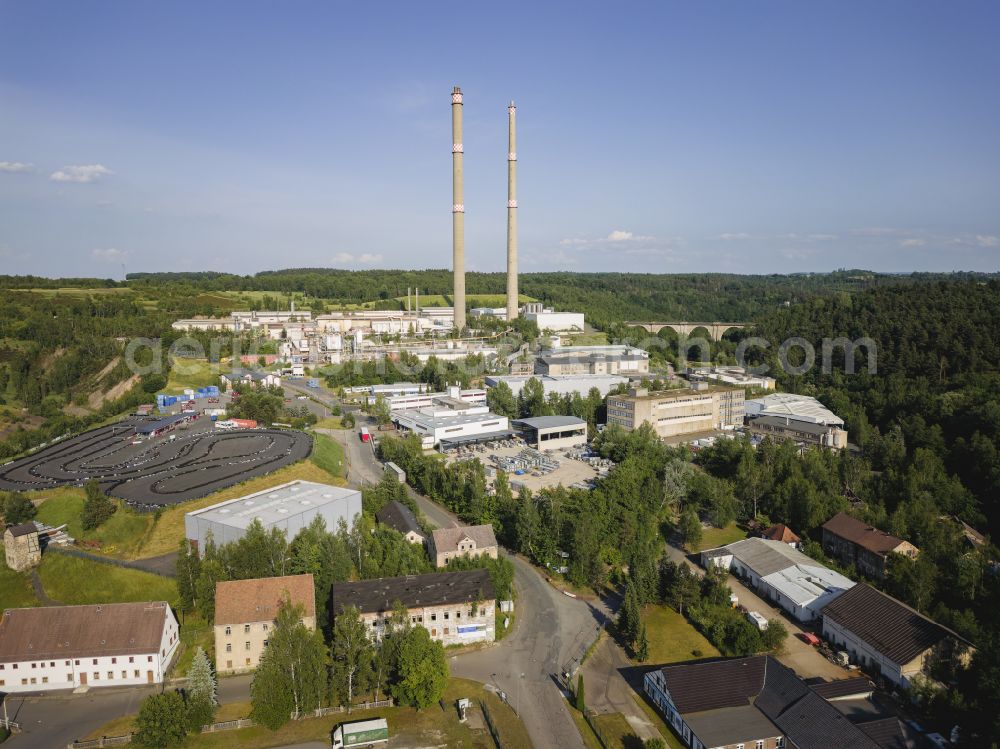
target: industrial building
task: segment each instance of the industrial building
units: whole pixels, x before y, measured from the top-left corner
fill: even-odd
[[[560,347],[543,350],[534,359],[534,374],[555,376],[578,375],[630,375],[645,374],[649,372],[649,353],[641,349],[623,345],[624,346]]]
[[[538,327],[539,331],[566,332],[581,331],[585,330],[584,313],[568,312],[557,312],[550,308],[545,308],[542,303],[535,302],[524,305],[522,315],[525,319],[535,322]]]
[[[864,583],[860,583],[823,608],[823,636],[838,649],[848,653],[852,662],[900,687],[909,687],[914,676],[925,674],[935,662],[952,661],[960,665],[967,665],[972,654],[972,644],[953,631],[939,624],[899,601]]]
[[[592,388],[596,388],[603,399],[610,391],[618,387],[629,383],[629,378],[621,375],[572,375],[556,376],[524,374],[526,375],[487,375],[484,380],[487,387],[495,387],[501,382],[506,383],[516,397],[519,394],[529,379],[534,379],[540,382],[546,395],[554,392],[560,395],[578,393],[585,398]]]
[[[217,673],[238,673],[250,671],[256,668],[272,633],[279,606],[285,600],[302,608],[301,622],[312,632],[316,627],[315,588],[313,574],[297,575],[216,582],[215,591],[215,609],[214,632],[216,667]]]
[[[242,384],[252,387],[281,387],[281,378],[278,373],[259,370],[246,370],[234,369],[232,372],[220,374],[220,380],[223,386],[230,389]]]
[[[137,436],[151,438],[159,436],[180,426],[189,422],[198,417],[194,412],[183,412],[164,417],[158,420],[137,425],[135,431]]]
[[[747,419],[747,427],[751,433],[761,438],[766,437],[779,441],[784,440],[791,440],[804,447],[815,446],[838,450],[848,447],[848,433],[839,427],[794,420],[788,417],[766,416],[759,416]]]
[[[832,704],[815,692],[790,669],[771,656],[758,655],[746,657],[672,664],[646,672],[643,681],[644,691],[685,745],[697,749],[857,749],[882,749],[866,731],[865,726],[852,723]]]
[[[759,596],[775,604],[799,621],[810,621],[818,616],[823,607],[854,586],[854,582],[837,572],[825,567],[787,543],[759,538],[748,538],[728,545],[702,552],[701,559],[703,567],[719,567],[746,581]]]
[[[607,423],[619,425],[627,430],[632,430],[645,423],[651,425],[660,437],[667,438],[742,426],[744,415],[744,389],[698,383],[689,388],[684,388],[650,392],[645,389],[633,389],[624,395],[610,395],[607,400]]]
[[[407,611],[411,625],[424,627],[433,639],[447,646],[495,641],[495,593],[489,572],[483,568],[465,571],[434,573],[351,582],[336,583],[332,586],[330,611],[334,618],[351,606],[357,608],[368,632],[374,640],[380,641],[396,606],[400,603]]]
[[[275,487],[190,512],[185,515],[185,535],[202,553],[209,534],[218,546],[242,538],[251,522],[258,520],[266,531],[276,528],[285,532],[289,542],[318,516],[324,518],[327,529],[334,531],[342,520],[350,529],[362,511],[361,492],[354,490],[302,480],[296,480]]]
[[[744,367],[734,366],[711,366],[709,367],[688,367],[686,376],[691,382],[708,381],[726,385],[767,390],[774,390],[776,383],[775,378],[759,375],[750,374]]]
[[[481,405],[486,403],[486,390],[482,388],[475,388],[462,390],[454,386],[443,392],[426,392],[395,395],[389,398],[390,411],[399,411],[432,407],[440,400],[446,398],[457,399],[470,404]]]
[[[527,418],[513,421],[513,427],[530,447],[540,450],[546,450],[561,449],[586,445],[587,441],[587,422],[573,416],[560,416],[556,415]]]
[[[792,420],[843,427],[843,420],[827,408],[814,397],[790,393],[775,393],[758,398],[747,399],[745,405],[747,417],[767,416],[786,417]]]
[[[452,394],[439,396],[431,399],[431,403],[422,407],[395,411],[392,415],[393,422],[401,429],[418,435],[424,448],[428,449],[440,446],[445,449],[464,443],[499,439],[510,435],[508,418],[491,412],[486,404],[472,403]]]
[[[131,686],[160,684],[179,644],[178,623],[167,602],[161,601],[148,602],[36,607],[5,610],[0,621],[0,692],[10,693],[68,689]]]

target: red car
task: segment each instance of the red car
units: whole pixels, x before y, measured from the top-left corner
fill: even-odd
[[[807,632],[799,632],[795,635],[808,645],[817,646],[820,644],[820,640],[815,634]]]

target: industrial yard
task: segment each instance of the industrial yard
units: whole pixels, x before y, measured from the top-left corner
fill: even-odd
[[[487,482],[491,487],[498,471],[506,472],[515,492],[522,486],[533,492],[549,487],[560,486],[590,489],[597,478],[608,471],[613,464],[592,454],[585,448],[572,448],[542,452],[530,448],[519,437],[482,445],[471,446],[449,453],[447,463],[465,460],[478,459],[486,466]]]

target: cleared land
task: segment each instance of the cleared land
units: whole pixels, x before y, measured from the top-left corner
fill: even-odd
[[[649,643],[649,663],[658,664],[672,663],[701,658],[716,657],[720,655],[719,651],[705,638],[680,614],[665,605],[646,605],[642,612],[642,620],[646,625]]]
[[[84,500],[84,492],[80,489],[72,488],[56,493],[39,505],[37,519],[54,527],[58,527],[65,524],[67,533],[77,540],[92,541],[101,543],[101,551],[107,554],[127,558],[135,555],[142,540],[153,526],[154,518],[152,514],[136,512],[127,506],[120,506],[113,516],[97,529],[86,531],[82,528],[81,516]]]
[[[696,551],[714,548],[732,543],[739,540],[745,539],[747,535],[746,531],[738,527],[734,522],[722,528],[709,527],[703,528],[703,536],[701,542]]]
[[[46,594],[52,599],[68,605],[165,600],[176,606],[178,596],[175,582],[171,579],[136,570],[121,568],[92,561],[68,556],[51,551],[43,555],[39,572]]]
[[[317,466],[334,476],[344,476],[344,448],[339,442],[325,435],[315,434],[313,438],[313,449],[310,460]]]
[[[167,384],[161,392],[174,395],[182,393],[184,389],[190,388],[194,389],[207,386],[220,384],[219,375],[222,371],[227,371],[231,368],[218,363],[211,363],[203,359],[193,359],[178,357],[172,357]]]

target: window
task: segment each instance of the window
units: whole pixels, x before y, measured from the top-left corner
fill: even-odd
[[[450,618],[450,612],[444,612],[444,619],[447,620]]]
[[[55,667],[55,663],[54,662],[50,662],[50,667]]]
[[[446,627],[443,629],[443,633],[446,637],[449,633],[449,628],[447,627]]]
[[[32,664],[31,662],[31,668],[34,669],[37,667],[37,664],[33,662]]]
[[[229,636],[230,634],[231,636],[231,626],[226,626],[225,631],[225,635]]]
[[[95,681],[99,680],[100,676],[99,672],[93,672],[92,675],[94,681]]]
[[[130,656],[129,659],[129,664],[134,663],[134,657]]]
[[[250,666],[251,664],[251,660],[250,658],[246,658],[245,661],[245,665]]]
[[[437,617],[436,613],[432,613],[431,616],[431,621],[436,621],[436,617]]]
[[[784,749],[784,737],[780,736],[776,738],[776,749]]]
[[[123,679],[127,679],[127,672],[126,670],[122,670],[121,673],[121,678]]]
[[[94,658],[92,661],[92,665],[97,665],[98,663],[98,659]]]
[[[112,657],[111,662],[113,665],[118,663],[116,657]]]
[[[72,673],[68,673],[67,672],[65,681],[68,682],[72,683],[73,681],[73,675]],[[0,681],[0,686],[2,686],[2,681]]]
[[[232,645],[231,643],[227,643],[226,646],[226,652],[232,652]]]
[[[268,640],[266,638],[263,643],[263,646],[266,647],[267,647],[268,644]]]
[[[21,681],[21,685],[27,685],[28,681],[26,678],[22,678]]]
[[[150,655],[151,656],[147,656],[147,661],[148,663],[152,663],[153,659],[154,658]]]
[[[263,631],[268,631],[268,625],[269,624],[265,623],[261,626],[263,627]]]
[[[232,669],[232,660],[227,660],[227,669]]]
[[[140,676],[140,671],[138,670],[134,670],[134,678],[139,678]]]
[[[745,749],[744,744],[742,743],[737,743],[736,745],[736,749]]]
[[[47,676],[43,676],[42,678],[42,682],[43,684],[47,684],[48,682],[49,681]]]
[[[436,628],[432,628],[431,631],[431,636],[433,637],[437,635],[437,631]]]
[[[244,627],[244,633],[249,633],[250,631],[250,626],[249,624],[245,624]]]
[[[107,673],[107,677],[109,680],[113,680],[114,677],[113,672],[114,671],[108,671]]]
[[[765,744],[764,740],[757,740],[756,743],[756,749],[764,749],[764,744]]]
[[[35,677],[31,677],[30,682],[33,685],[37,683],[37,678]]]
[[[245,644],[245,648],[246,650],[250,650],[251,649],[251,645],[250,641],[246,641]]]
[[[79,666],[80,664],[80,660],[78,659],[77,658],[74,662],[76,666]],[[15,667],[16,669],[16,666]]]
[[[460,619],[461,617],[461,611],[456,611],[456,619]]]

